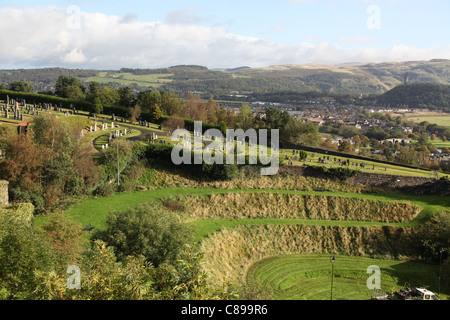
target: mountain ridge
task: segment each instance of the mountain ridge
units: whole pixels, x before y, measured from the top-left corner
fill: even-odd
[[[163,68],[144,69],[134,68],[123,68],[116,70],[70,69],[60,67],[33,69],[0,70],[0,82],[5,85],[13,81],[27,81],[33,84],[37,92],[51,90],[60,75],[73,76],[86,83],[96,81],[103,85],[118,86],[128,85],[139,91],[154,89],[169,90],[177,92],[198,92],[207,96],[224,97],[232,93],[277,92],[287,91],[304,92],[312,91],[326,93],[359,94],[382,94],[405,82],[405,75],[408,74],[410,83],[418,82],[450,85],[450,60],[444,59],[414,61],[365,63],[353,62],[334,64],[319,64],[315,63],[301,64],[282,64],[263,67],[253,67],[243,66],[234,68],[214,69],[196,65],[180,65]]]

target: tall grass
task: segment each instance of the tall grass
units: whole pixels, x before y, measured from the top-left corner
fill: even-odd
[[[214,194],[199,197],[191,196],[184,197],[179,200],[192,218],[197,220],[210,219],[265,219],[269,218],[284,219],[309,219],[318,220],[361,221],[393,222],[398,223],[412,221],[423,209],[413,204],[381,201],[377,200],[321,195],[307,195],[272,193],[229,193],[227,194]]]

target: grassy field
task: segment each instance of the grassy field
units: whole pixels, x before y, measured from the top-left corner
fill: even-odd
[[[430,140],[431,144],[437,148],[443,148],[445,147],[450,148],[450,141],[443,141],[442,139],[438,138],[435,140]]]
[[[247,274],[247,279],[255,281],[272,291],[274,299],[285,300],[329,300],[331,296],[331,278],[332,274],[331,255],[315,254],[307,254],[303,255],[283,255],[266,258],[252,265]],[[381,269],[381,290],[390,293],[404,287],[405,283],[409,283],[410,286],[427,288],[437,294],[438,290],[438,282],[439,266],[412,261],[402,261],[343,256],[337,255],[334,264],[333,291],[333,300],[367,300],[371,298],[372,291],[367,288],[367,280],[372,273],[367,274],[367,267],[374,265]],[[447,299],[448,293],[441,292],[441,300]]]
[[[419,123],[425,121],[430,122],[428,123],[436,124],[442,126],[450,127],[450,115],[445,115],[441,116],[428,116],[408,117],[408,120],[415,121],[413,122]]]
[[[162,86],[167,83],[173,81],[169,78],[174,74],[157,74],[139,75],[135,75],[131,73],[114,73],[100,72],[98,76],[86,78],[85,81],[90,82],[95,81],[102,84],[111,83],[117,83],[123,85],[130,85],[135,84],[142,87],[147,87],[158,88]]]
[[[392,113],[392,116],[399,116],[403,117],[404,120],[409,120],[418,123],[425,121],[426,121],[432,124],[437,124],[437,125],[450,127],[450,114],[448,113],[426,112],[422,112],[416,111],[412,113]]]

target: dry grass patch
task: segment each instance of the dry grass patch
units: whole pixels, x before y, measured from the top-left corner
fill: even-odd
[[[180,199],[183,203],[185,210],[190,217],[196,220],[213,219],[263,219],[267,218],[288,219],[335,220],[342,221],[400,222],[411,221],[423,210],[418,206],[407,203],[400,203],[366,199],[320,195],[305,195],[270,193],[229,193],[227,194],[214,194],[206,196],[191,196]]]

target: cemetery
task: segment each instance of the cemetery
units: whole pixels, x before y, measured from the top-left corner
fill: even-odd
[[[183,223],[193,228],[192,235],[204,255],[202,262],[204,271],[216,276],[209,280],[214,288],[222,286],[221,278],[234,285],[254,281],[272,287],[271,299],[325,299],[323,291],[316,289],[324,285],[323,276],[327,274],[325,258],[332,254],[337,255],[337,261],[347,264],[338,270],[341,277],[349,277],[349,282],[338,281],[337,299],[370,299],[372,292],[358,286],[362,270],[368,262],[382,265],[390,271],[384,274],[388,285],[397,286],[396,277],[411,277],[410,268],[416,272],[414,280],[426,284],[436,291],[436,279],[419,270],[427,270],[435,274],[437,265],[424,265],[410,261],[417,253],[416,230],[428,219],[450,208],[450,201],[446,197],[404,194],[395,189],[382,190],[370,185],[293,173],[290,168],[312,168],[318,166],[323,168],[352,170],[357,173],[412,177],[432,179],[431,173],[420,170],[316,152],[284,148],[269,148],[268,155],[278,152],[282,171],[274,176],[262,176],[249,166],[240,167],[232,179],[216,180],[205,177],[191,177],[160,163],[148,162],[152,150],[172,148],[176,145],[190,149],[200,142],[201,148],[227,152],[227,146],[234,146],[234,150],[241,155],[250,152],[254,156],[262,156],[257,140],[215,135],[210,131],[181,131],[174,141],[161,125],[138,119],[133,123],[114,114],[92,114],[74,107],[70,109],[44,103],[32,103],[9,96],[7,101],[0,101],[0,127],[16,128],[22,125],[34,129],[39,119],[51,115],[65,126],[79,129],[79,137],[88,151],[88,158],[94,161],[84,179],[90,181],[93,192],[75,197],[77,201],[63,209],[68,218],[77,223],[92,237],[108,227],[108,216],[112,211],[137,209],[146,205],[179,214]],[[0,181],[0,206],[9,208],[11,204],[8,188],[13,199],[17,194],[11,186],[18,182]],[[40,213],[32,215],[35,226],[44,226],[49,219],[44,208],[38,208]],[[298,263],[298,276],[291,277],[290,261]],[[148,151],[139,153],[142,158],[136,161],[133,154],[137,145]],[[8,158],[9,153],[0,147],[0,161]],[[285,277],[291,285],[279,285],[281,277]],[[270,277],[266,268],[279,268]],[[312,266],[320,266],[314,275],[310,274]],[[98,166],[108,174],[105,178],[97,170]],[[372,239],[378,240],[376,249],[370,246]],[[449,292],[444,290],[439,297],[445,299]],[[395,241],[398,246],[394,250],[388,245]],[[307,291],[298,289],[299,280]],[[42,198],[51,203],[49,193]],[[120,159],[114,157],[120,151]],[[24,136],[27,132],[17,131]]]

